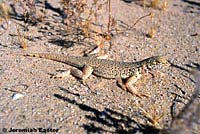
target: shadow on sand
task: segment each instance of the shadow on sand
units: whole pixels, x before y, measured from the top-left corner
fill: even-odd
[[[103,109],[105,110],[101,111],[88,105],[77,102],[77,101],[61,95],[59,94],[54,94],[55,97],[61,100],[76,106],[80,108],[82,110],[91,113],[90,115],[85,115],[85,118],[93,122],[93,123],[84,124],[80,127],[83,127],[87,133],[107,133],[105,132],[112,133],[119,133],[128,134],[132,133],[133,134],[138,132],[142,132],[144,134],[156,134],[160,132],[161,131],[157,129],[150,126],[146,126],[137,122],[130,117],[119,112],[113,110],[109,108],[105,108]],[[74,96],[81,96],[77,93],[73,93],[64,88],[60,87],[60,90],[65,91],[65,92]],[[99,124],[103,126],[111,127],[114,128],[114,131],[106,130],[105,128],[101,127],[99,127]]]

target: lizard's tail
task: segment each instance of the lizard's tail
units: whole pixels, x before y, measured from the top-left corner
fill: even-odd
[[[41,58],[48,59],[64,63],[77,67],[82,67],[84,66],[80,59],[82,57],[69,56],[65,56],[57,54],[40,53],[39,53],[27,53],[23,55],[25,56],[36,57]]]
[[[33,57],[43,58],[53,60],[61,62],[66,62],[67,57],[66,57],[56,54],[41,53],[27,53],[25,54],[24,55],[24,56],[28,56]]]

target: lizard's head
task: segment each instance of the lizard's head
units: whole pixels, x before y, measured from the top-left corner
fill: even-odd
[[[148,68],[154,70],[154,69],[158,69],[163,67],[166,66],[170,66],[170,64],[166,58],[162,56],[153,56],[155,57],[148,58],[146,61],[148,65]]]
[[[153,59],[153,64],[159,65],[163,65],[166,66],[170,65],[170,64],[166,58],[162,56],[156,56],[152,57]]]

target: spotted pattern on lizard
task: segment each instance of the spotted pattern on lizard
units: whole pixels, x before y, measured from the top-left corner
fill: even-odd
[[[109,79],[117,78],[119,84],[122,88],[123,89],[135,94],[140,97],[140,95],[134,90],[132,85],[141,77],[143,73],[146,73],[152,70],[155,70],[161,68],[164,64],[164,66],[169,65],[169,63],[166,58],[165,58],[161,56],[154,56],[140,61],[134,62],[124,62],[105,59],[100,59],[92,57],[88,57],[68,56],[64,56],[56,54],[40,53],[27,53],[29,54],[24,54],[25,56],[38,57],[52,60],[65,63],[78,68],[83,69],[83,73],[82,76],[77,76],[84,80],[88,78],[91,74],[92,73],[97,76]],[[128,81],[124,84],[121,80],[118,79],[125,79]]]

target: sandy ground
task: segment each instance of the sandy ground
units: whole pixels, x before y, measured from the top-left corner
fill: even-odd
[[[193,76],[187,71],[192,66],[199,67],[200,61],[200,4],[198,0],[175,0],[169,1],[167,11],[162,11],[150,8],[144,8],[135,2],[129,3],[117,0],[112,3],[112,9],[115,19],[122,21],[126,24],[131,25],[140,17],[151,12],[155,13],[154,22],[157,27],[155,38],[151,39],[146,36],[150,26],[150,19],[146,18],[137,24],[133,30],[128,31],[124,34],[116,35],[112,38],[112,48],[108,51],[109,59],[128,61],[136,61],[156,55],[165,55],[175,66],[166,68],[155,76],[147,75],[137,82],[136,86],[140,92],[150,95],[150,98],[139,98],[124,91],[117,86],[115,80],[106,80],[95,76],[91,76],[87,83],[89,87],[85,86],[78,80],[72,76],[62,79],[52,79],[50,74],[54,73],[58,70],[66,70],[72,68],[68,65],[48,60],[21,56],[16,54],[26,51],[19,47],[19,40],[17,36],[17,26],[21,29],[25,23],[16,18],[10,18],[8,30],[4,34],[0,36],[0,128],[12,129],[35,128],[46,128],[58,129],[58,133],[138,133],[143,130],[138,127],[142,125],[147,127],[148,122],[141,111],[143,108],[153,120],[158,118],[159,128],[165,129],[169,126],[171,121],[173,112],[177,114],[187,101],[193,91],[195,86]],[[85,43],[81,44],[77,43],[70,45],[70,38],[66,36],[63,26],[62,19],[57,11],[47,7],[46,11],[48,15],[43,22],[41,22],[36,26],[29,26],[28,36],[32,37],[27,42],[27,52],[41,52],[56,53],[68,55],[82,55],[84,51],[89,49],[95,46]],[[54,0],[48,0],[48,2],[54,9],[60,8],[60,4]],[[12,96],[17,93],[25,95],[15,101]],[[176,96],[176,107],[172,112],[172,106]]]

